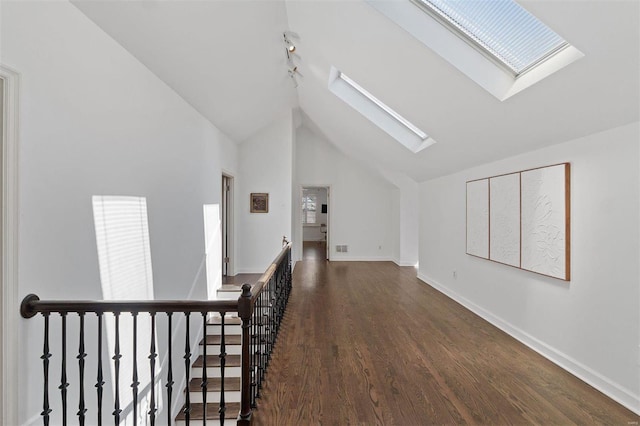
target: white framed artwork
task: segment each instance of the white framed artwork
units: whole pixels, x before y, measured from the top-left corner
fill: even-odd
[[[466,252],[468,254],[488,259],[489,255],[489,179],[476,180],[478,181],[467,182],[466,195],[467,212],[466,243]]]
[[[506,175],[490,178],[490,227],[489,244],[490,250],[489,259],[512,266],[520,267],[520,187],[520,172]]]
[[[521,192],[522,214],[522,269],[565,280],[569,280],[569,265],[568,258],[569,254],[568,239],[569,231],[568,208],[568,164],[562,164],[554,166],[547,167],[521,172],[522,186]]]
[[[570,163],[558,164],[475,180],[467,182],[466,195],[467,233],[466,250],[468,254],[536,273],[566,281],[570,281]]]

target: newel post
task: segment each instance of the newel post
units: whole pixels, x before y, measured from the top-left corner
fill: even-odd
[[[241,369],[241,408],[239,416],[237,420],[237,425],[250,425],[252,421],[251,396],[251,385],[250,326],[251,317],[253,308],[251,298],[251,285],[245,283],[242,287],[242,293],[238,301],[238,314],[242,320],[242,346]]]

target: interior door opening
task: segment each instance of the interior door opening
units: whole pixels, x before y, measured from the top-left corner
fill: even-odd
[[[329,260],[330,220],[329,212],[330,188],[327,186],[303,186],[301,204],[302,212],[301,216],[302,220],[303,260]]]
[[[222,179],[221,205],[222,257],[222,270],[223,284],[226,278],[233,275],[232,260],[233,246],[232,230],[233,232],[233,207],[232,203],[233,197],[233,177],[223,174]]]
[[[17,341],[20,328],[18,308],[17,289],[18,253],[17,247],[18,199],[17,179],[18,162],[19,88],[20,74],[0,64],[0,232],[0,256],[1,260],[0,271],[0,387],[0,423],[9,425],[18,424],[18,397],[15,391],[18,386],[18,373],[15,367],[18,363],[19,355]]]
[[[5,83],[4,79],[0,78],[0,153],[2,152],[2,148],[4,145],[4,121],[5,117],[4,108],[4,87]],[[3,373],[5,366],[4,354],[5,348],[5,337],[3,333],[4,328],[3,315],[0,315],[0,383],[3,383],[4,378]],[[4,403],[5,399],[4,394],[4,387],[0,385],[0,423],[5,417],[5,412]],[[4,280],[0,279],[0,283],[2,286],[2,291],[0,291],[0,306],[4,306],[3,294],[4,292]],[[4,206],[2,205],[3,197],[0,197],[0,212],[4,211]],[[2,223],[4,222],[0,219],[0,241],[2,241]],[[2,251],[2,244],[0,244],[0,259],[4,259]],[[0,262],[0,277],[3,277],[2,270],[2,262]],[[0,179],[2,176],[2,171],[0,168]],[[0,182],[0,188],[3,188],[2,182]],[[3,163],[0,160],[0,165]]]

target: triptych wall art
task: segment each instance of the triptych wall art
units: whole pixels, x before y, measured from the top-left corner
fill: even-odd
[[[470,181],[466,185],[467,225],[467,254],[490,260],[567,281],[570,281],[570,163],[555,165]]]

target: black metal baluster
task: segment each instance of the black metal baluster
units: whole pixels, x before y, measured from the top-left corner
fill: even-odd
[[[273,353],[273,348],[277,336],[278,330],[279,320],[278,322],[279,313],[278,309],[279,309],[278,291],[279,287],[279,279],[280,275],[276,272],[274,277],[273,302],[273,325],[272,348]]]
[[[66,339],[66,321],[67,315],[65,312],[61,312],[62,334],[62,340],[61,353],[62,357],[61,362],[61,380],[59,388],[61,392],[62,410],[62,422],[63,426],[66,426],[67,422],[67,389],[69,385],[67,380],[66,365]]]
[[[269,326],[268,347],[266,365],[268,365],[270,361],[273,348],[273,342],[275,331],[275,280],[275,275],[272,275],[269,281],[269,297],[268,322]]]
[[[263,312],[263,321],[264,325],[263,330],[263,338],[264,342],[262,350],[262,360],[261,364],[262,368],[261,373],[260,384],[259,388],[261,389],[264,378],[266,371],[267,363],[267,359],[269,352],[269,338],[270,334],[269,319],[268,311],[269,313],[269,306],[270,300],[268,292],[269,290],[269,283],[266,284],[266,289],[263,293],[263,305],[264,303]]]
[[[279,288],[279,298],[280,308],[279,321],[279,325],[281,324],[284,317],[285,310],[286,308],[285,291],[287,275],[286,270],[286,265],[280,265],[281,275],[281,284]]]
[[[87,355],[85,352],[85,347],[84,336],[85,332],[84,328],[85,312],[79,312],[80,327],[78,356],[77,356],[79,367],[79,409],[77,413],[79,420],[79,425],[84,426],[85,422],[85,415],[86,411],[84,391],[84,377],[85,359]]]
[[[251,377],[251,398],[250,402],[252,408],[256,408],[257,380],[257,376],[256,372],[257,366],[257,359],[259,347],[258,324],[256,310],[254,304],[254,308],[251,314],[251,331],[252,329],[251,338],[251,367],[250,371]]]
[[[187,387],[189,386],[190,378],[190,365],[191,361],[190,340],[190,312],[185,312],[186,327],[185,336],[185,353],[184,357],[186,381]],[[187,391],[185,395],[185,405],[184,410],[186,426],[190,424],[190,413],[191,409],[190,398],[190,393]]]
[[[172,390],[174,382],[173,380],[172,365],[172,313],[167,311],[168,327],[168,362],[167,385],[166,383],[167,391],[167,407],[171,407],[172,395]],[[167,426],[172,424],[171,410],[167,408]],[[188,381],[187,383],[187,393],[188,391]]]
[[[219,412],[220,424],[223,425],[224,421],[226,408],[225,403],[225,387],[224,383],[225,377],[226,352],[225,343],[225,313],[221,312],[221,329],[220,352],[219,356],[220,360],[220,378],[221,388],[220,401]]]
[[[264,327],[263,304],[263,299],[264,291],[261,291],[258,298],[257,303],[257,310],[259,323],[258,328],[258,348],[257,355],[258,353],[257,366],[257,385],[256,398],[260,398],[260,392],[262,379],[263,365],[264,337]]]
[[[114,424],[118,425],[120,421],[120,415],[122,411],[120,408],[120,392],[119,388],[120,382],[119,372],[120,364],[120,359],[123,357],[120,353],[120,345],[119,318],[120,312],[114,312],[115,324],[115,344],[114,355],[112,358],[114,361],[115,384],[114,411],[111,413],[114,417]]]
[[[151,319],[151,339],[149,360],[150,364],[150,378],[151,382],[150,397],[150,409],[148,413],[150,417],[150,423],[152,426],[155,425],[155,415],[156,411],[155,400],[155,364],[157,356],[156,350],[155,339],[155,312],[150,313]]]
[[[133,406],[133,421],[134,425],[137,425],[138,415],[138,403],[139,381],[137,361],[137,322],[138,312],[132,312],[133,324],[133,362],[132,385],[131,383],[133,400],[132,402]]]
[[[98,325],[98,346],[97,351],[98,355],[97,378],[97,382],[95,386],[97,389],[97,418],[98,426],[102,426],[102,403],[104,380],[103,376],[102,363],[102,321],[103,313],[97,313]]]
[[[206,372],[207,364],[207,347],[206,343],[207,329],[207,313],[202,311],[203,323],[203,328],[204,332],[205,340],[203,347],[203,355],[202,378],[201,386],[202,390],[203,412],[203,419],[202,424],[205,426],[207,417],[207,370]]]
[[[49,350],[49,313],[43,313],[44,321],[44,333],[43,354],[41,358],[43,362],[44,388],[43,386],[43,411],[40,413],[43,417],[43,425],[48,426],[49,424],[51,410],[49,403],[49,396],[48,392],[49,384],[49,360],[52,356]]]

